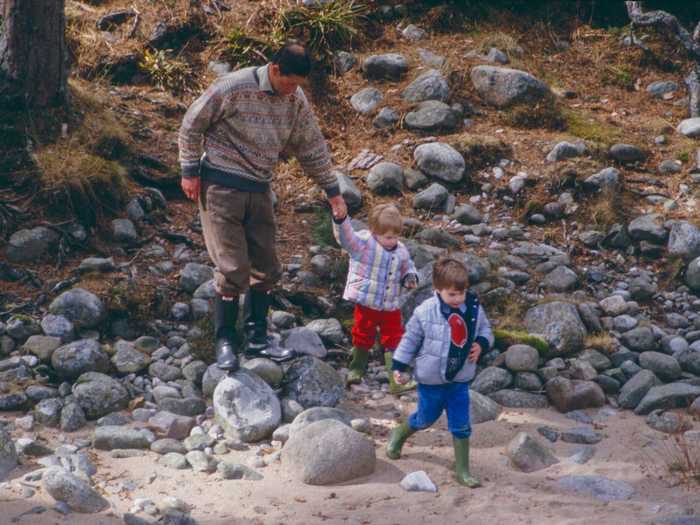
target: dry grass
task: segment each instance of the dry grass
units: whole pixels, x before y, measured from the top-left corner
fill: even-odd
[[[674,478],[678,482],[685,485],[689,490],[696,490],[700,484],[700,442],[694,441],[689,441],[685,436],[683,432],[679,432],[660,442],[655,448],[653,452],[652,464],[656,464],[661,463],[668,474]]]
[[[568,125],[568,120],[563,112],[561,104],[551,95],[533,105],[517,105],[504,111],[502,115],[502,120],[503,124],[517,128],[530,129],[544,129],[552,131],[562,131],[567,129]]]
[[[584,344],[585,348],[591,348],[606,354],[611,354],[615,347],[615,339],[607,333],[601,333],[599,334],[593,334],[586,337]]]
[[[467,171],[472,172],[482,169],[488,166],[494,165],[504,158],[510,158],[513,153],[512,147],[501,139],[487,135],[480,135],[465,133],[452,139],[451,144],[464,158]]]
[[[625,218],[624,213],[624,208],[622,205],[622,198],[619,192],[613,191],[604,191],[599,194],[592,197],[588,204],[585,207],[587,220],[597,228],[603,231],[607,231],[611,226],[617,223],[624,222]]]
[[[566,109],[562,111],[566,124],[566,130],[570,135],[595,143],[601,144],[607,149],[615,143],[621,142],[624,136],[623,130],[597,118],[591,113],[584,110],[576,109]]]

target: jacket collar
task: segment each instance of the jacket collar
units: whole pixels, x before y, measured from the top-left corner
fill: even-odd
[[[267,65],[259,67],[255,70],[256,74],[256,79],[258,82],[259,89],[270,94],[275,94],[275,92],[270,81],[269,72],[269,63]]]
[[[453,309],[442,300],[438,292],[436,290],[435,294],[441,312],[446,315],[450,313]],[[460,304],[458,308],[460,312],[465,313],[467,309],[466,303],[469,299],[467,297],[464,302]]]

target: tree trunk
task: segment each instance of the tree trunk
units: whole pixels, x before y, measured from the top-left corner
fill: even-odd
[[[65,25],[64,0],[0,0],[0,14],[2,18],[2,28],[0,32],[0,102],[13,105],[19,104],[34,107],[44,107],[58,105],[64,102],[67,90],[67,56],[65,38]]]

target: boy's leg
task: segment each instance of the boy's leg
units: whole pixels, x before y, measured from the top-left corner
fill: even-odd
[[[444,404],[443,385],[424,385],[418,384],[418,406],[416,411],[404,422],[393,430],[387,446],[386,454],[391,459],[399,459],[403,445],[408,437],[417,431],[430,427],[440,416],[445,406]]]
[[[388,376],[390,393],[397,395],[416,388],[416,383],[412,380],[403,386],[396,383],[393,377],[392,365],[393,353],[399,344],[404,332],[400,310],[382,312],[381,322],[379,323],[380,337],[380,343],[384,349],[385,365],[386,371]]]
[[[354,324],[351,332],[353,345],[352,354],[352,359],[349,365],[349,370],[345,385],[356,384],[360,383],[366,371],[369,356],[369,352],[373,345],[376,338],[377,325],[376,312],[356,303],[354,311]]]
[[[481,486],[480,482],[470,474],[469,461],[469,440],[471,436],[469,388],[467,383],[451,383],[446,402],[448,429],[452,433],[455,457],[455,476],[459,484],[472,488]]]

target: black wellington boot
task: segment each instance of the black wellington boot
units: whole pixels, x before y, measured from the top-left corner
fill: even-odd
[[[269,293],[249,288],[245,296],[244,308],[245,316],[245,332],[247,345],[246,348],[246,355],[265,357],[277,361],[285,361],[296,357],[295,352],[278,346],[268,334],[267,316],[271,300]]]
[[[217,294],[215,298],[215,344],[217,364],[220,369],[232,372],[239,368],[238,347],[235,341],[235,327],[238,314],[238,297],[228,298],[224,299],[221,295]]]

